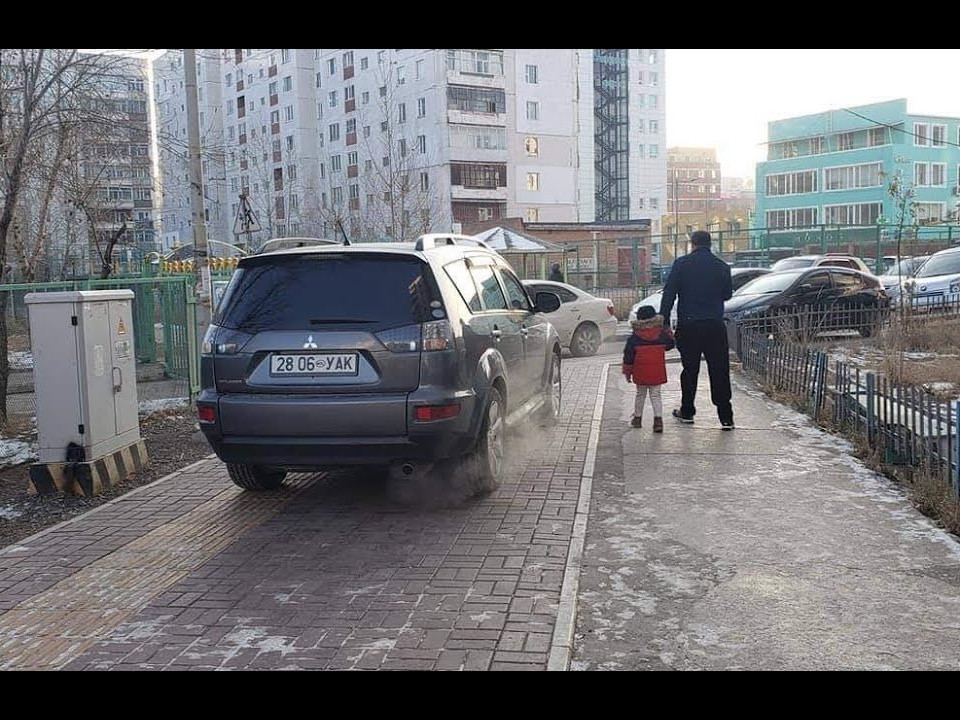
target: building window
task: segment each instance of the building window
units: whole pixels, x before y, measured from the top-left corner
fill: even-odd
[[[649,50],[649,54],[648,59],[649,64],[657,64],[657,50]]]
[[[915,204],[915,218],[918,223],[937,222],[944,220],[946,204],[941,202],[920,202]]]
[[[525,79],[528,84],[538,84],[538,69],[537,65],[527,64],[525,67]]]
[[[378,64],[382,65],[385,63],[386,55],[385,51],[383,50],[382,50],[378,52]]]
[[[526,187],[528,191],[538,191],[540,188],[540,174],[537,172],[528,172],[526,175]]]
[[[291,58],[291,49],[281,49],[281,63],[288,63]]]
[[[945,143],[947,131],[947,126],[942,124],[931,125],[931,145],[934,147],[943,147]]]
[[[294,107],[291,105],[284,107],[285,122],[289,122],[293,121],[294,117]]]
[[[645,95],[641,93],[642,94],[638,94],[638,106],[642,109],[646,108],[645,107]]]
[[[331,198],[333,203],[337,204],[342,203],[343,198],[342,191],[342,187],[333,187],[331,193]]]
[[[537,137],[527,137],[524,142],[525,152],[528,157],[539,157],[539,145]]]
[[[342,58],[343,60],[343,67],[348,68],[353,67],[354,63],[354,55],[353,51],[349,51],[344,53]]]
[[[928,163],[914,163],[914,185],[919,186],[929,186],[929,175],[928,171],[929,165]]]
[[[426,116],[426,98],[419,98],[417,102],[417,116],[421,118]]]
[[[810,151],[811,155],[818,155],[823,153],[824,138],[821,136],[811,138],[810,143]]]
[[[649,95],[649,105],[651,109],[657,109],[658,105],[658,96],[653,94]]]
[[[387,93],[387,89],[386,86],[380,86],[379,89],[379,95],[381,98],[385,98]]]
[[[812,170],[770,175],[765,178],[766,190],[766,196],[770,197],[818,192],[818,171]]]
[[[854,149],[855,141],[854,133],[850,132],[837,134],[837,145],[838,151],[845,151]]]
[[[769,229],[784,229],[794,227],[806,227],[818,224],[818,208],[814,207],[785,210],[771,210],[766,212],[766,227]]]
[[[539,101],[526,101],[526,119],[531,120],[539,120]]]
[[[295,181],[297,177],[297,169],[296,165],[289,165],[287,168],[287,176],[290,181]]]
[[[645,148],[644,144],[639,144],[638,147],[638,157],[642,159],[643,158],[645,157]]]
[[[369,138],[371,133],[371,129],[369,125],[363,127],[363,137],[365,138]]]
[[[824,169],[824,191],[831,191],[875,187],[879,187],[882,183],[882,163],[869,163],[867,164],[828,168]]]
[[[332,142],[339,140],[339,123],[334,123],[329,125],[329,140]]]
[[[285,137],[286,144],[286,148],[288,151],[292,151],[294,147],[294,136],[290,135]]]
[[[322,74],[320,73],[316,73],[315,82],[316,88],[320,88],[322,84]]]
[[[451,185],[472,188],[480,188],[491,189],[501,187],[506,187],[506,164],[502,163],[451,163]]]
[[[539,222],[540,216],[539,212],[539,208],[533,207],[527,209],[526,214],[526,222]]]
[[[283,78],[283,91],[288,92],[292,90],[292,76],[287,76]]]
[[[657,120],[650,120],[648,124],[649,131],[651,134],[655,134],[659,132],[659,125]]]
[[[336,58],[330,58],[328,61],[328,72],[332,77],[336,72]]]
[[[861,204],[841,205],[824,205],[824,223],[831,225],[853,225],[862,226],[875,225],[882,212],[882,203],[865,203]]]
[[[397,66],[396,75],[397,73],[397,85],[401,86],[405,84],[405,73],[404,75],[405,70],[404,66]]]
[[[868,145],[872,147],[884,145],[886,142],[886,128],[881,127],[877,128],[870,128],[868,134]]]
[[[331,172],[335,173],[340,172],[342,168],[341,155],[334,155],[330,157]]]
[[[914,146],[928,146],[929,142],[929,126],[925,123],[914,123]]]
[[[429,173],[424,171],[420,172],[420,191],[427,191],[429,188]]]
[[[654,72],[650,72],[649,75],[650,81],[650,85],[655,87],[658,86],[658,73]]]
[[[650,198],[650,209],[655,210],[659,209],[659,199],[657,198]]]
[[[942,163],[914,163],[914,184],[917,186],[936,186],[941,187],[946,184],[946,164]]]
[[[356,119],[352,118],[346,121],[345,133],[351,134],[356,132]]]
[[[362,105],[366,105],[369,104],[369,100],[370,96],[368,91],[364,91],[362,94]]]
[[[426,139],[425,135],[418,135],[417,139],[418,149],[419,154],[426,154],[427,149],[426,144]]]
[[[399,153],[401,157],[405,157],[407,153],[407,148],[406,139],[402,138],[399,141]]]
[[[362,57],[360,63],[360,69],[363,70],[367,70],[368,68],[368,58],[366,57]]]
[[[355,96],[355,85],[351,85],[344,88],[344,99],[345,103],[351,100],[354,100]]]
[[[338,101],[338,93],[335,89],[328,94],[328,103],[330,108],[334,108],[337,107]]]
[[[397,111],[398,123],[404,123],[406,120],[406,116],[405,103],[399,103],[397,107]]]
[[[469,112],[491,114],[505,113],[505,92],[501,89],[473,88],[458,86],[450,86],[447,93],[448,109]]]
[[[659,149],[657,144],[651,144],[649,147],[649,158],[659,158]]]
[[[644,132],[644,121],[642,118],[637,120],[637,124],[636,125],[638,133],[639,134],[643,134]]]
[[[419,80],[423,78],[423,72],[424,60],[420,59],[415,61],[415,79]]]

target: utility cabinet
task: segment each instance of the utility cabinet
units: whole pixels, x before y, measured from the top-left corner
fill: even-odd
[[[94,461],[140,442],[135,353],[132,316],[132,290],[113,290],[31,293],[24,298],[28,309],[34,368],[34,381],[40,464]],[[71,444],[75,444],[72,458],[66,453]],[[77,446],[83,447],[83,457],[77,457]]]

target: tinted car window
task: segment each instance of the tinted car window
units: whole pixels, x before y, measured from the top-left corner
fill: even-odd
[[[794,272],[773,273],[759,277],[743,286],[737,293],[742,295],[755,294],[764,294],[784,291],[794,283],[801,273],[800,271],[792,271]]]
[[[922,267],[918,273],[917,271],[916,277],[930,277],[939,275],[954,274],[960,274],[960,252],[951,252],[932,256]]]
[[[266,329],[296,330],[325,325],[395,327],[432,320],[430,304],[434,297],[430,282],[424,274],[426,266],[419,259],[390,256],[324,254],[278,258],[251,264],[236,271],[222,299],[214,323],[228,328],[253,332]]]
[[[861,289],[867,286],[866,284],[861,276],[850,273],[838,273],[833,273],[834,281],[838,287],[846,290],[853,289]]]
[[[445,271],[456,287],[459,293],[468,307],[473,312],[478,312],[482,309],[479,296],[471,275],[464,261],[461,260],[444,266]]]
[[[786,258],[775,262],[771,269],[775,272],[806,268],[810,267],[814,264],[815,260],[811,258]]]
[[[470,272],[480,291],[484,309],[489,310],[504,310],[508,308],[507,303],[493,270],[492,266],[474,266],[470,266]]]
[[[802,279],[801,285],[811,285],[813,290],[818,291],[831,288],[830,274],[826,272],[816,272],[809,275]]]
[[[734,292],[741,287],[763,274],[764,273],[752,273],[749,272],[745,273],[740,273],[732,275],[732,288]]]
[[[857,269],[857,265],[853,261],[844,259],[834,259],[832,260],[827,260],[820,263],[820,266],[835,267],[843,267],[853,269]]]
[[[540,292],[548,292],[556,294],[560,297],[562,303],[566,303],[573,302],[579,299],[577,295],[569,290],[560,286],[548,285],[535,285],[530,287],[533,295]]]
[[[516,310],[530,310],[529,302],[522,286],[518,280],[513,276],[511,272],[501,267],[499,271],[506,288],[511,307]]]

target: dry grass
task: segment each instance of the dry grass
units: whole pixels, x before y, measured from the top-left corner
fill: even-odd
[[[877,369],[895,383],[906,386],[924,387],[932,383],[950,383],[960,388],[960,317],[927,319],[922,317],[898,318],[877,340],[883,356]],[[929,353],[932,357],[922,358],[908,358],[905,353]],[[946,399],[957,393],[949,391],[938,393]]]

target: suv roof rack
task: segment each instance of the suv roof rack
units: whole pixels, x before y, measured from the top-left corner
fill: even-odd
[[[422,251],[432,248],[444,245],[473,245],[487,249],[491,249],[486,243],[471,236],[448,233],[432,233],[419,236],[415,244],[415,250]]]
[[[298,247],[304,247],[324,245],[340,245],[340,242],[333,240],[317,238],[299,237],[281,237],[279,238],[273,238],[264,242],[260,247],[257,254],[285,247],[293,248]],[[267,247],[272,244],[276,244],[278,247]]]

